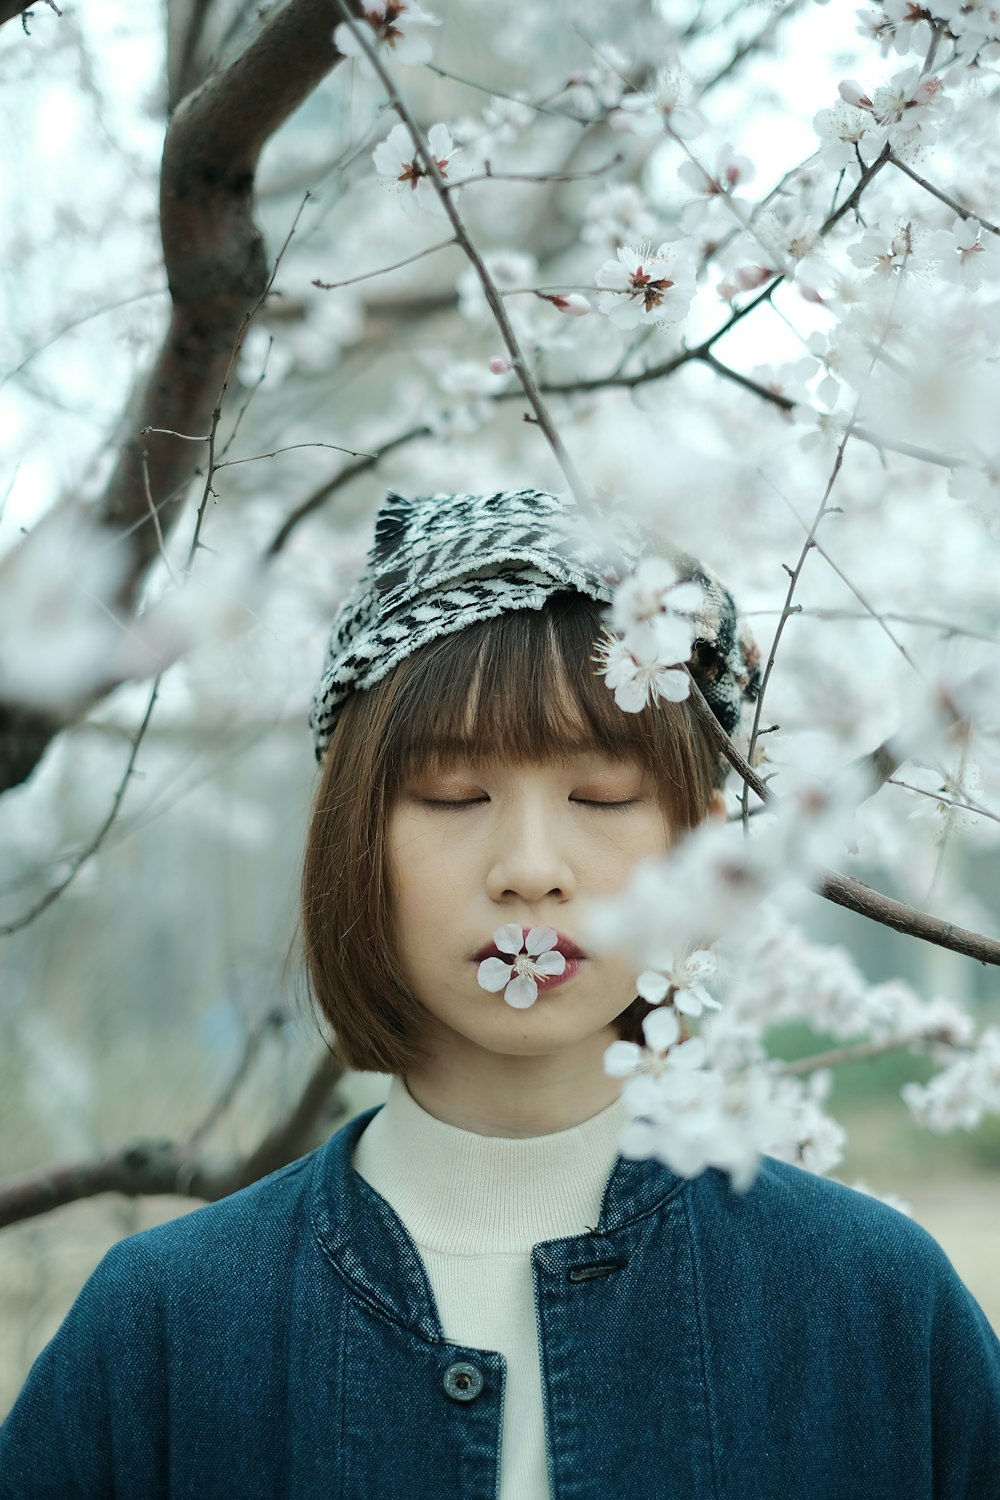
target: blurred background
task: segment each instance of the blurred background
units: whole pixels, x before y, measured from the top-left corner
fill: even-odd
[[[297,945],[297,879],[316,771],[306,717],[329,623],[367,550],[372,514],[389,486],[411,493],[531,484],[560,489],[564,479],[515,399],[492,406],[487,360],[501,348],[454,249],[378,279],[326,293],[313,286],[373,271],[446,236],[439,218],[408,220],[371,172],[371,152],[396,121],[355,64],[335,69],[267,144],[258,179],[258,213],[272,261],[298,222],[271,299],[244,344],[224,418],[240,463],[219,471],[186,607],[200,644],[169,667],[121,812],[97,852],[47,911],[0,940],[0,1181],[144,1140],[184,1139],[208,1118],[256,1038],[239,1090],[207,1131],[206,1148],[221,1159],[250,1152],[271,1123],[292,1109],[322,1049],[305,994]],[[168,301],[157,233],[157,168],[170,109],[251,28],[258,8],[231,0],[139,6],[113,0],[89,12],[70,4],[0,28],[0,234],[0,559],[66,493],[93,501],[110,472],[125,403],[163,336]],[[623,237],[665,237],[679,226],[678,153],[594,124],[615,94],[616,65],[645,77],[680,60],[713,144],[729,141],[755,165],[754,193],[766,194],[816,151],[815,113],[835,101],[841,77],[888,75],[899,65],[857,30],[854,5],[637,3],[487,6],[435,3],[434,66],[398,70],[420,122],[451,121],[455,136],[508,172],[598,167],[625,152],[607,181],[466,188],[463,209],[478,245],[507,260],[508,284],[585,285]],[[834,448],[809,446],[785,412],[694,368],[671,386],[567,399],[557,411],[576,463],[602,493],[621,497],[720,569],[767,643],[804,530],[821,493]],[[942,1135],[920,1126],[899,1091],[941,1067],[930,1054],[903,1050],[835,1069],[825,1111],[847,1129],[846,1154],[830,1175],[899,1201],[936,1238],[1000,1331],[1000,1117]],[[901,619],[900,637],[944,671],[966,656],[955,631],[904,623],[918,611],[996,632],[997,532],[946,492],[947,476],[903,456],[859,448],[845,465],[838,545],[859,588]],[[0,921],[14,924],[62,877],[108,813],[149,698],[150,682],[122,686],[52,744],[32,777],[0,798]],[[811,559],[769,704],[788,733],[835,705],[845,757],[869,749],[895,727],[909,700],[898,658],[840,578]],[[189,1197],[100,1195],[0,1231],[0,1412],[5,1411],[97,1261],[118,1238],[198,1207]],[[848,866],[880,890],[997,937],[1000,870],[994,820],[942,818],[914,794],[887,786],[868,811]],[[899,935],[815,898],[796,917],[811,941],[844,946],[869,983],[895,979],[964,1005],[979,1027],[998,1023],[996,970]],[[805,342],[819,324],[815,305],[789,289],[789,300],[733,331],[722,351],[731,363],[804,399],[822,375]],[[511,298],[522,337],[546,374],[591,367],[607,334],[534,300]],[[0,606],[0,637],[66,665],[60,599],[16,574]],[[310,1145],[386,1094],[386,1077],[345,1077],[313,1120]],[[323,500],[343,465],[324,443],[372,453],[412,428],[423,432]],[[796,1023],[769,1030],[769,1051],[792,1060],[841,1044],[814,1027]],[[960,139],[938,165],[997,204],[996,179]],[[265,589],[251,589],[244,568],[307,501],[313,507],[272,560]],[[693,307],[689,341],[726,314],[708,282]],[[566,111],[533,135],[518,112],[530,97]],[[177,569],[190,545],[193,508],[165,549]],[[166,565],[151,573],[144,602],[155,603],[172,583]],[[828,168],[814,190],[826,200],[837,184]],[[635,201],[600,194],[632,184]],[[951,222],[938,204],[927,222]]]

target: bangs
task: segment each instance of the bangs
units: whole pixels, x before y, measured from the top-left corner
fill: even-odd
[[[516,610],[437,639],[412,654],[394,705],[387,754],[387,792],[421,767],[441,768],[460,759],[474,764],[486,760],[512,765],[563,760],[579,752],[596,751],[614,760],[635,761],[663,774],[664,727],[662,704],[629,714],[620,709],[593,659],[608,608],[572,590],[551,596],[541,610]]]

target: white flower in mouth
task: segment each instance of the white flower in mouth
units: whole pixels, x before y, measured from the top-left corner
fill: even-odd
[[[497,957],[490,957],[480,963],[477,973],[479,985],[492,993],[504,989],[504,1000],[514,1008],[528,1008],[535,1002],[538,992],[537,979],[564,973],[566,960],[562,953],[554,950],[558,935],[551,927],[539,926],[530,928],[525,939],[522,928],[516,924],[506,924],[493,931],[492,940],[500,952],[513,955],[509,964]]]

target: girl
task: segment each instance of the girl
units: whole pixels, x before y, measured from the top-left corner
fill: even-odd
[[[885,1204],[769,1157],[743,1195],[714,1169],[686,1181],[657,1161],[618,1154],[623,1105],[603,1058],[614,1039],[641,1040],[644,1014],[628,964],[587,954],[582,933],[586,902],[621,889],[636,859],[661,854],[705,817],[720,815],[724,769],[685,702],[661,699],[624,714],[610,693],[648,693],[604,629],[614,586],[635,563],[645,540],[618,519],[603,527],[554,495],[526,492],[389,499],[380,513],[368,571],[340,614],[310,721],[323,765],[303,869],[303,920],[311,988],[345,1066],[391,1074],[387,1104],[358,1114],[317,1150],[233,1196],[119,1243],[104,1257],[36,1366],[0,1435],[0,1496],[332,1500],[861,1500],[990,1500],[1000,1495],[1000,1343],[934,1240]],[[690,668],[727,732],[756,686],[756,655],[719,580],[690,559],[673,561],[702,591]]]

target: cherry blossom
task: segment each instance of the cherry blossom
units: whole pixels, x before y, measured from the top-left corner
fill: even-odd
[[[585,207],[580,232],[581,241],[614,252],[625,243],[643,240],[652,235],[656,227],[656,220],[643,194],[635,184],[623,183],[608,187],[593,196]]]
[[[554,294],[538,292],[537,295],[561,312],[568,315],[577,317],[586,315],[592,311],[592,305],[586,297],[576,293],[560,294]]]
[[[759,1067],[749,1066],[729,1074],[715,1062],[703,1035],[679,1042],[680,1027],[674,1010],[654,1010],[642,1022],[645,1045],[618,1040],[608,1047],[603,1058],[606,1075],[624,1079],[621,1096],[629,1121],[620,1134],[619,1150],[625,1157],[656,1157],[681,1176],[694,1177],[710,1165],[729,1172],[735,1190],[743,1191],[754,1181],[762,1152],[798,1141],[803,1088],[798,1080],[769,1078]]]
[[[682,580],[673,564],[660,556],[648,556],[641,559],[634,571],[617,586],[612,605],[611,618],[615,629],[626,638],[639,627],[650,626],[662,658],[673,663],[685,662],[689,657],[695,632],[692,617],[705,600],[704,588],[693,581]]]
[[[928,235],[924,233],[909,220],[882,219],[875,228],[862,235],[861,239],[847,247],[847,255],[855,266],[868,270],[870,276],[882,279],[892,277],[904,270],[915,274],[926,273],[933,248]]]
[[[665,130],[682,138],[695,137],[704,127],[704,119],[689,102],[692,91],[686,75],[676,67],[665,66],[659,69],[651,85],[647,90],[626,95],[621,100],[621,108],[609,118],[610,128],[643,136],[657,135]]]
[[[546,926],[533,926],[525,936],[519,924],[505,924],[494,931],[492,941],[500,951],[512,955],[511,963],[504,963],[499,957],[489,957],[481,962],[477,971],[478,982],[486,991],[495,992],[503,989],[505,1002],[516,1009],[529,1008],[538,996],[538,979],[564,973],[566,962],[564,955],[554,950],[558,937],[554,930]]]
[[[627,712],[639,712],[658,697],[671,701],[682,701],[689,696],[690,680],[682,664],[665,661],[653,626],[643,626],[630,631],[628,640],[607,634],[598,642],[593,660],[599,664],[599,671],[614,694],[617,706]]]
[[[975,1130],[987,1113],[1000,1114],[1000,1026],[989,1026],[983,1030],[974,1048],[957,1057],[925,1084],[907,1083],[901,1088],[901,1097],[917,1118],[930,1130],[941,1134],[957,1128]]]
[[[968,291],[977,292],[985,281],[1000,281],[1000,237],[986,230],[971,216],[963,220],[960,216],[955,219],[950,229],[935,231],[928,236],[930,247],[939,259],[938,272],[944,279],[959,283]]]
[[[383,47],[398,64],[411,65],[429,62],[432,55],[430,43],[424,38],[411,32],[412,27],[440,25],[440,20],[423,9],[417,0],[363,0],[363,14],[355,24],[369,27],[371,35],[367,38],[377,49]],[[333,44],[343,56],[367,62],[367,54],[352,25],[342,21],[333,31]]]
[[[882,9],[884,13],[884,26],[883,39],[887,48],[889,44],[899,54],[914,52],[926,57],[932,36],[928,9],[912,0],[882,0]],[[939,5],[935,13],[941,13]]]
[[[436,382],[446,400],[426,406],[423,416],[432,430],[440,436],[470,434],[478,430],[494,415],[496,394],[501,385],[495,376],[506,372],[485,367],[479,360],[452,360],[442,351],[423,350],[419,354],[420,361],[432,371]]]
[[[870,111],[841,102],[834,106],[821,110],[814,117],[813,126],[820,139],[820,154],[823,161],[831,168],[838,171],[857,165],[859,156],[866,163],[874,159],[882,148],[885,139],[878,132]]]
[[[664,330],[684,318],[694,294],[694,273],[683,264],[669,243],[663,243],[654,252],[647,242],[638,246],[624,245],[618,249],[616,259],[606,261],[595,273],[596,286],[603,289],[598,299],[598,309],[619,327],[627,329],[642,325],[651,325]]]
[[[422,208],[441,213],[440,200],[428,172],[416,155],[408,127],[400,121],[390,132],[387,138],[372,153],[375,168],[383,183],[398,190],[400,206],[409,216],[413,216]],[[456,156],[450,131],[446,124],[436,122],[427,133],[428,145],[441,176],[447,179],[449,166]]]
[[[621,50],[612,44],[605,42],[596,61],[591,67],[574,71],[566,81],[563,96],[570,108],[577,114],[589,119],[597,119],[620,104],[624,88],[622,76],[628,66],[628,58]]]
[[[716,155],[714,170],[707,170],[690,159],[678,167],[678,175],[684,183],[700,194],[707,196],[732,195],[741,187],[753,180],[755,168],[748,158],[738,154],[729,143],[721,145]]]
[[[947,21],[949,32],[964,45],[960,48],[965,56],[978,52],[990,60],[995,60],[1000,39],[1000,7],[995,0],[935,0],[935,14]]]
[[[655,970],[644,970],[637,978],[637,993],[651,1004],[659,1004],[665,1000],[678,1012],[692,1016],[700,1015],[703,1009],[719,1010],[721,1006],[704,987],[704,983],[716,973],[717,965],[715,954],[700,948],[675,962],[671,954],[665,952]]]

